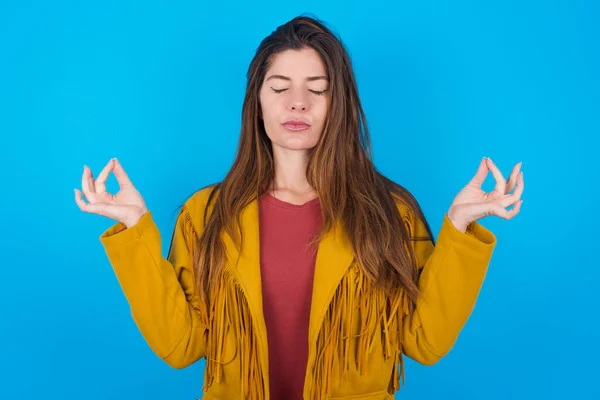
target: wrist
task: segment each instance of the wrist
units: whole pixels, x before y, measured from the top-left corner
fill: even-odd
[[[447,212],[447,216],[449,220],[453,225],[456,229],[463,233],[466,233],[467,228],[469,224],[469,221],[468,221],[462,217],[461,217],[460,213],[455,210],[455,209],[451,207],[449,211]]]
[[[126,226],[128,228],[129,228],[137,224],[139,221],[144,215],[148,210],[144,208],[145,209],[140,210],[136,215],[130,218],[123,222]]]

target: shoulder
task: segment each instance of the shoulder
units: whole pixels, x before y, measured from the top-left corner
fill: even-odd
[[[392,192],[391,195],[397,209],[401,217],[404,222],[412,222],[414,218],[415,212],[415,206],[418,207],[418,203],[415,198],[411,195],[402,197],[397,194]]]
[[[210,214],[215,203],[215,197],[218,192],[220,184],[216,183],[215,184],[211,184],[201,188],[194,192],[184,203],[181,208],[180,215],[190,219],[197,231],[201,231],[203,227],[205,222]]]
[[[405,191],[402,196],[401,196],[396,193],[391,193],[397,209],[411,239],[416,240],[431,240],[433,236],[432,232],[424,212],[420,204],[413,194],[407,191]]]

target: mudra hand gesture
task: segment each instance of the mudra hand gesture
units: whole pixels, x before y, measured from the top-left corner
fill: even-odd
[[[147,210],[145,203],[141,195],[132,183],[127,174],[117,159],[113,157],[100,173],[95,180],[89,167],[85,166],[82,177],[82,186],[83,194],[88,203],[83,200],[81,191],[75,188],[75,200],[81,211],[100,215],[122,223],[129,227],[137,223]],[[111,171],[114,173],[120,188],[119,192],[114,195],[106,191],[106,181]]]
[[[465,232],[469,224],[484,217],[493,215],[507,220],[511,219],[519,213],[522,202],[521,198],[524,187],[524,180],[520,162],[515,165],[507,182],[493,161],[488,158],[483,158],[475,175],[471,180],[455,197],[447,215],[449,219],[458,230]],[[496,182],[494,190],[488,193],[484,192],[481,187],[490,170]],[[515,205],[511,210],[507,210],[511,205]]]

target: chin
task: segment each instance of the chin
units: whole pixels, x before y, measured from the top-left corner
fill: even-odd
[[[301,140],[294,139],[292,140],[280,141],[276,142],[276,145],[282,148],[290,150],[307,150],[312,148],[316,146],[317,141],[313,141]]]

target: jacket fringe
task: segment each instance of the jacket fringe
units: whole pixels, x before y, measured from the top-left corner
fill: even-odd
[[[404,382],[404,362],[401,348],[402,338],[402,323],[404,316],[409,314],[408,298],[400,288],[392,297],[374,288],[369,278],[354,264],[345,274],[338,287],[331,302],[318,335],[316,360],[312,368],[312,382],[310,386],[310,399],[324,399],[330,393],[335,362],[339,367],[341,385],[347,378],[347,372],[352,361],[361,375],[365,373],[369,357],[374,347],[376,335],[380,334],[384,359],[395,358],[394,367],[387,391],[392,394],[400,388],[400,378]],[[354,361],[350,359],[351,338],[358,338]],[[351,331],[355,318],[359,318],[359,333],[351,336]]]
[[[258,347],[258,343],[249,308],[241,287],[235,274],[225,267],[211,293],[209,309],[201,300],[196,309],[203,323],[207,328],[206,333],[206,364],[203,391],[207,391],[211,385],[220,383],[224,376],[223,366],[232,362],[236,357],[239,350],[241,353],[239,382],[241,386],[241,394],[244,399],[264,399],[265,393],[265,385]],[[189,249],[195,249],[198,237],[188,211],[184,210],[185,217],[184,226]],[[231,334],[234,339],[235,347],[231,356],[225,357],[228,353],[227,338]]]
[[[235,359],[237,352],[241,351],[242,357],[240,364],[240,375],[239,380],[241,387],[241,393],[244,399],[264,399],[265,388],[257,339],[251,318],[250,312],[244,295],[235,275],[225,268],[212,297],[209,323],[209,332],[208,336],[204,392],[214,383],[220,383],[223,376],[223,365],[230,363]],[[233,353],[229,358],[225,360],[226,349],[226,338],[231,330],[236,341]]]

